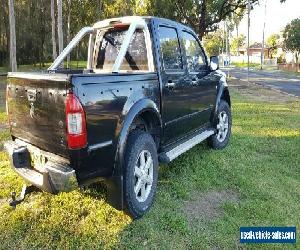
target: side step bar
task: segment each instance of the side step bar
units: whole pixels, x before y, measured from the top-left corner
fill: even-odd
[[[193,147],[198,144],[200,143],[215,133],[215,130],[213,129],[209,129],[200,133],[178,145],[166,152],[163,152],[159,154],[159,158],[160,162],[164,162],[166,163],[170,162]]]

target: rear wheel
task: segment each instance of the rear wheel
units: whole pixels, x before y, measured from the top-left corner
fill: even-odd
[[[158,172],[158,159],[156,145],[151,135],[141,130],[134,130],[129,135],[126,148],[124,182],[124,190],[125,200],[129,214],[134,218],[140,218],[149,210],[153,202],[157,186]]]
[[[208,144],[211,148],[216,149],[222,149],[226,147],[229,141],[231,134],[231,128],[232,122],[231,111],[229,106],[227,102],[223,100],[222,99],[219,105],[216,120],[215,118],[216,124],[215,126],[217,133],[208,138]]]

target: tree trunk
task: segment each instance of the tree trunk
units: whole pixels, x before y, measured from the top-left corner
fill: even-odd
[[[3,46],[4,42],[3,44],[4,39],[3,38],[4,36],[2,34],[2,26],[0,23],[0,66],[3,66],[4,56],[3,57],[4,44]],[[2,19],[1,17],[0,22],[2,22],[1,18]]]
[[[12,72],[17,71],[16,51],[16,38],[15,25],[15,21],[14,4],[14,0],[8,0],[9,6],[9,18],[10,36],[10,69]]]
[[[239,56],[239,46],[240,48],[239,41],[239,28],[237,23],[236,27],[237,37],[237,56]]]
[[[201,13],[199,21],[199,38],[202,42],[202,39],[205,33],[206,27],[206,0],[203,0],[202,2],[201,9]]]
[[[99,7],[98,5],[99,17],[99,22],[101,20],[102,16],[102,10],[103,4],[102,0],[100,0],[98,1]]]
[[[57,0],[58,15],[57,20],[58,39],[59,49],[59,55],[63,50],[63,26],[62,9],[62,0]]]
[[[55,5],[54,0],[51,0],[51,12],[52,28],[52,53],[53,59],[54,61],[57,57],[57,53],[56,36],[56,29],[55,12]]]
[[[67,26],[67,44],[69,44],[70,40],[70,30],[71,14],[71,5],[72,1],[70,0],[68,0],[68,11]],[[69,68],[70,62],[70,53],[67,58],[67,68]]]
[[[41,59],[42,67],[45,67],[45,49],[46,31],[46,7],[44,2],[42,2],[41,13],[41,39]]]
[[[8,65],[8,59],[9,55],[8,57],[9,47],[10,47],[9,44],[9,20],[7,19],[7,15],[4,15],[4,23],[5,27],[6,39],[6,62]],[[2,1],[5,2],[5,0]]]
[[[299,63],[299,56],[298,52],[295,52],[296,65],[295,69],[296,67],[296,72],[298,72],[299,65],[298,61]]]

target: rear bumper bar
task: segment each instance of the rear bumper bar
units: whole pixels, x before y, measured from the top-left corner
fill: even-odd
[[[51,193],[66,192],[74,190],[78,185],[75,170],[70,167],[67,160],[59,156],[43,151],[36,147],[30,144],[24,142],[20,140],[16,140],[14,141],[9,141],[4,144],[5,149],[9,156],[12,167],[20,176],[28,182],[37,187],[47,192]],[[34,167],[32,165],[31,154],[37,154],[42,156],[45,160],[44,164]]]

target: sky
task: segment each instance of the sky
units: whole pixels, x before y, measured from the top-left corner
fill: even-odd
[[[294,19],[300,17],[300,0],[286,0],[286,2],[281,5],[280,0],[267,0],[266,26],[265,30],[265,34],[266,40],[272,33],[278,33],[283,30],[286,25]],[[260,5],[255,6],[251,13],[250,36],[250,42],[262,42],[263,25],[265,13],[265,9],[264,4],[265,0],[262,0]],[[247,37],[247,15],[245,15],[239,27],[239,32]],[[236,33],[232,34],[235,36]]]

